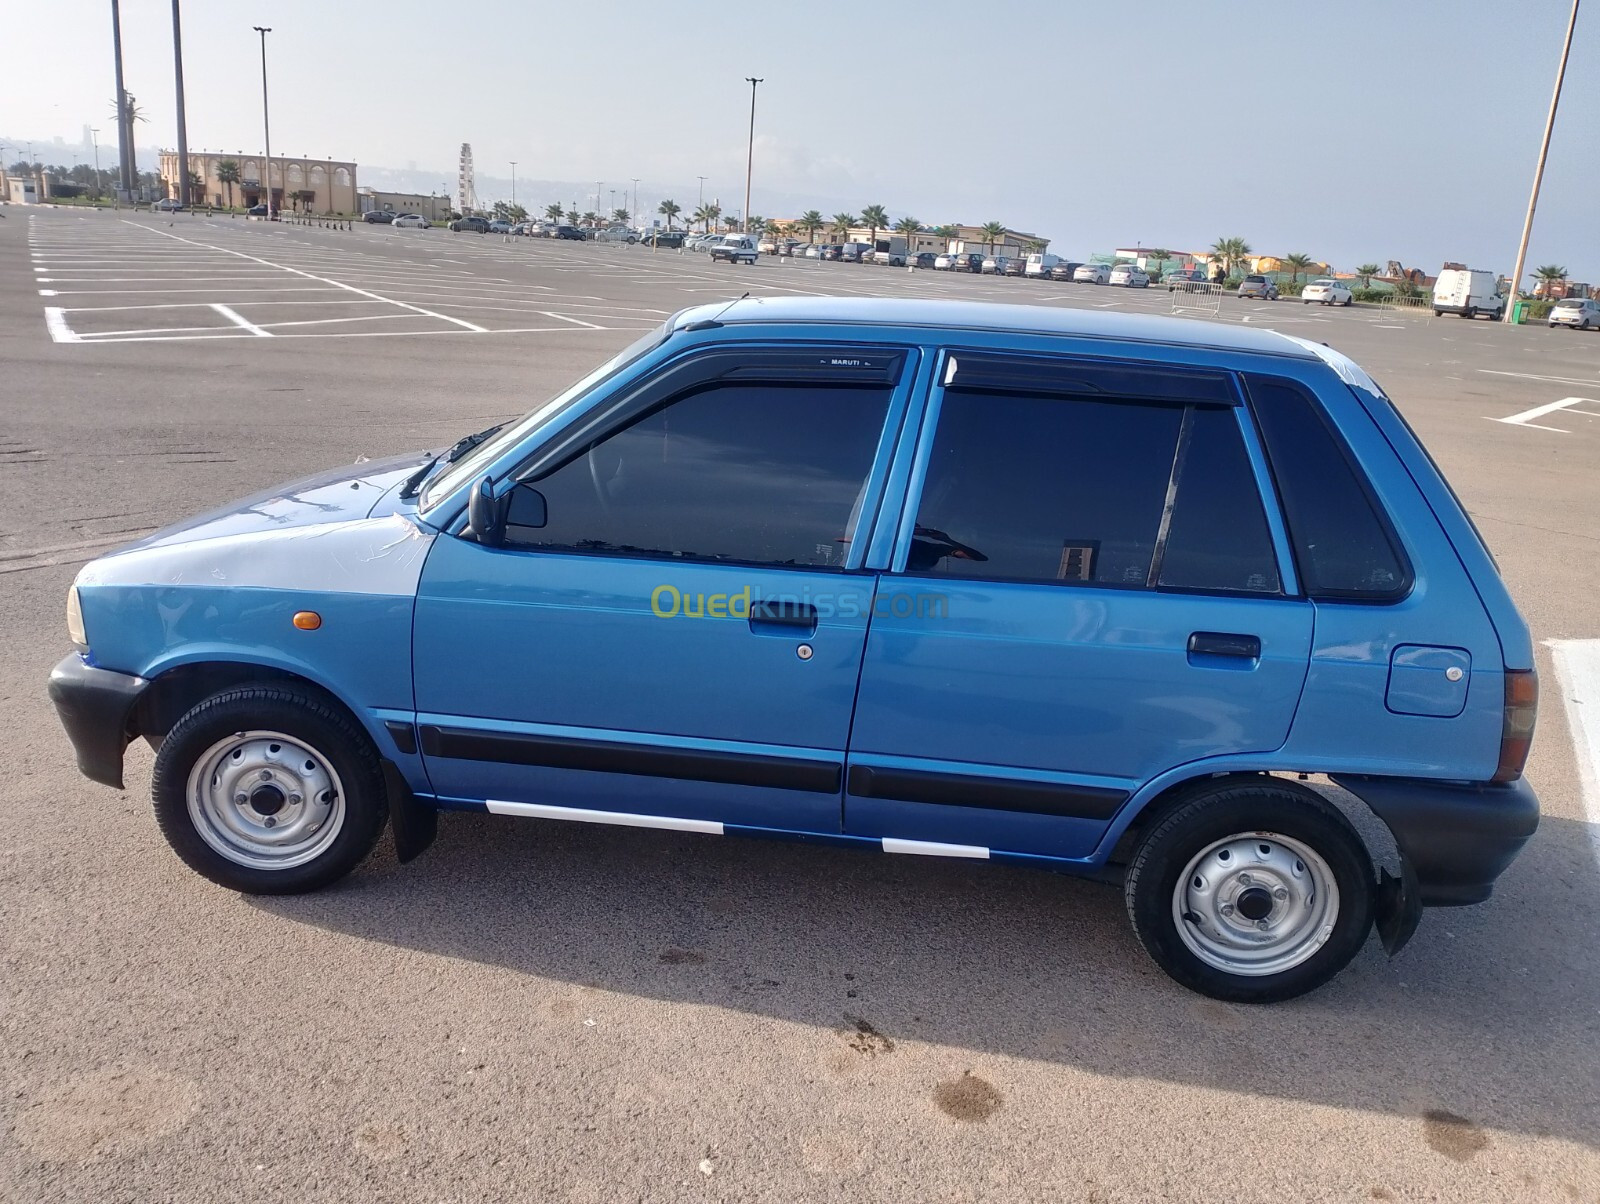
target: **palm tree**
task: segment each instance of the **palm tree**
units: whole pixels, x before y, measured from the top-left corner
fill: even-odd
[[[989,252],[993,253],[995,243],[1005,237],[1007,232],[1004,224],[996,221],[992,221],[982,226],[981,231],[986,240]]]
[[[859,222],[855,215],[841,212],[834,215],[829,231],[842,239],[847,239],[851,229]]]
[[[766,219],[761,230],[768,238],[776,239],[785,233],[785,228],[784,224],[775,219]]]
[[[233,208],[233,185],[241,180],[240,165],[237,159],[231,158],[224,158],[217,163],[216,168],[217,180],[227,188],[227,208]]]
[[[818,210],[813,209],[804,212],[797,221],[797,226],[808,233],[808,243],[814,243],[816,234],[825,227],[826,222]]]
[[[564,209],[560,202],[555,202],[546,206],[544,212],[547,219],[553,222],[558,222],[564,217]]]
[[[760,215],[751,215],[744,220],[744,232],[748,233],[753,232],[759,234],[765,231],[766,219]]]
[[[869,241],[875,245],[877,231],[881,228],[887,228],[890,223],[888,215],[884,205],[874,204],[863,209],[861,216],[861,222],[869,227]]]
[[[1298,271],[1308,269],[1316,262],[1307,253],[1294,253],[1283,257],[1283,262],[1292,269],[1291,283],[1298,282]]]
[[[894,227],[895,232],[904,236],[907,242],[907,250],[910,251],[912,246],[912,239],[921,232],[922,226],[918,219],[908,215],[897,222]]]
[[[681,212],[681,208],[677,202],[667,198],[658,205],[658,212],[667,218],[669,232],[673,229],[673,219]]]
[[[709,224],[712,217],[710,205],[702,204],[691,214],[690,222],[701,222],[704,232],[709,233]]]
[[[599,221],[599,215],[593,211],[588,211],[583,214],[581,219],[584,224],[592,227],[598,225]]]
[[[1212,255],[1222,261],[1227,274],[1232,275],[1237,266],[1252,254],[1252,249],[1244,239],[1239,237],[1218,239],[1211,247]]]
[[[618,223],[626,224],[631,216],[628,209],[624,207],[618,207],[612,211],[612,220]]]
[[[1542,295],[1547,298],[1552,294],[1555,284],[1564,281],[1568,278],[1568,270],[1563,266],[1552,264],[1548,264],[1536,268],[1533,274],[1540,282],[1535,291],[1536,295]]]
[[[1362,280],[1363,287],[1370,287],[1372,277],[1380,272],[1380,266],[1374,263],[1367,263],[1356,267],[1356,273]]]

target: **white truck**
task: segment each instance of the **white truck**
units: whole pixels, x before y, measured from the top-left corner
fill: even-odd
[[[758,262],[760,256],[759,241],[756,235],[751,233],[735,233],[725,235],[710,247],[710,256],[712,261],[725,260],[731,263],[745,263],[753,265]]]
[[[1503,316],[1506,299],[1496,292],[1496,277],[1491,271],[1483,270],[1446,268],[1439,272],[1433,292],[1432,309],[1435,317],[1452,312],[1470,320],[1481,313],[1488,315],[1497,320]]]
[[[1024,271],[1024,277],[1049,279],[1051,270],[1057,266],[1061,261],[1060,257],[1054,254],[1035,252],[1027,256]]]

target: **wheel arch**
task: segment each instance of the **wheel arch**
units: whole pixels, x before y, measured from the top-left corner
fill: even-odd
[[[1365,800],[1322,774],[1255,764],[1220,764],[1183,766],[1159,777],[1135,794],[1112,821],[1094,855],[1104,876],[1115,878],[1129,862],[1142,836],[1171,811],[1200,794],[1230,789],[1244,784],[1273,785],[1291,792],[1303,791],[1320,798],[1342,814],[1366,849],[1374,871],[1375,908],[1380,939],[1392,956],[1410,939],[1420,919],[1421,903],[1415,873],[1404,858],[1392,829]]]
[[[255,685],[288,685],[299,689],[343,714],[357,729],[365,732],[376,748],[382,748],[370,722],[333,688],[296,669],[267,662],[220,658],[189,660],[169,665],[149,677],[150,684],[141,695],[129,720],[130,735],[144,737],[154,748],[186,712],[209,697],[232,688]]]

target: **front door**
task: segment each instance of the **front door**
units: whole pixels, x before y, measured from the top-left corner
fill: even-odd
[[[865,381],[835,367],[815,382],[791,353],[763,380],[759,348],[731,357],[736,369],[683,390],[685,369],[675,364],[659,397],[647,386],[554,465],[528,470],[546,502],[546,525],[510,529],[506,546],[494,548],[449,535],[438,539],[421,578],[415,625],[416,694],[422,751],[437,794],[509,813],[612,820],[716,831],[724,824],[839,832],[844,753],[876,576],[860,570],[855,527],[872,514],[889,453],[886,420],[906,404],[894,386],[906,355],[875,358]]]
[[[891,573],[883,579],[866,652],[850,751],[845,831],[979,857],[991,849],[1076,858],[1092,852],[1114,814],[1135,788],[1174,766],[1212,756],[1275,749],[1287,736],[1307,670],[1314,608],[1293,593],[1281,524],[1261,503],[1266,477],[1231,373],[1134,364],[955,352],[947,357],[931,405]]]

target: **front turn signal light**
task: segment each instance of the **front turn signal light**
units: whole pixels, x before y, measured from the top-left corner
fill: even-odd
[[[75,584],[68,589],[66,615],[69,640],[82,651],[87,651],[88,645],[83,619],[78,588]]]

